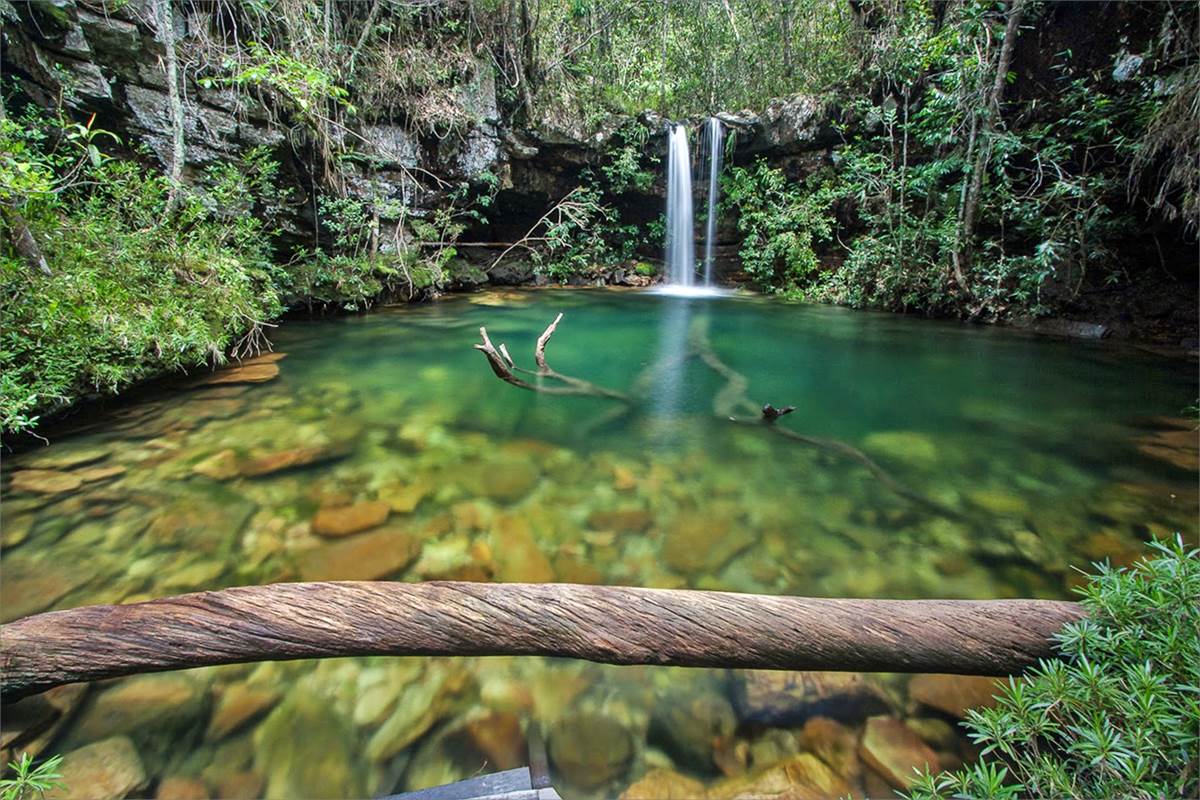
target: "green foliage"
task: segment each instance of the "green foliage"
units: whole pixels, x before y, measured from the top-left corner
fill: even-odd
[[[32,800],[43,797],[47,791],[66,788],[61,780],[62,776],[59,770],[63,759],[62,755],[55,755],[35,765],[31,756],[27,753],[22,753],[19,759],[8,764],[12,777],[0,779],[0,800]]]
[[[1188,550],[1179,537],[1172,544],[1150,543],[1156,554],[1126,570],[1099,565],[1099,572],[1080,593],[1089,618],[1067,626],[1057,637],[1062,660],[1042,662],[1030,675],[1009,681],[996,708],[970,712],[963,726],[981,750],[980,764],[957,772],[923,776],[910,792],[912,800],[1051,798],[1167,798],[1200,796],[1197,754],[1200,743],[1200,622],[1200,550]]]
[[[733,167],[722,178],[723,206],[737,213],[739,230],[743,236],[740,254],[744,269],[761,289],[793,296],[806,296],[820,281],[820,264],[813,245],[830,237],[833,222],[828,210],[833,194],[825,187],[809,191],[787,179],[784,173],[760,160],[751,168]]]
[[[0,310],[0,427],[9,432],[34,428],[41,413],[68,405],[87,393],[113,393],[135,381],[162,372],[222,361],[229,347],[252,349],[262,323],[281,313],[269,230],[260,216],[250,213],[273,183],[275,166],[262,151],[251,151],[241,163],[215,167],[206,174],[206,190],[186,193],[174,218],[163,220],[169,191],[168,179],[133,161],[90,156],[95,137],[69,138],[74,128],[28,117],[6,120],[0,128],[0,151],[8,154],[0,170],[0,191],[12,194],[51,268],[50,276],[35,272],[5,241],[0,244],[0,292],[7,298]],[[269,200],[279,201],[279,193],[271,190]]]

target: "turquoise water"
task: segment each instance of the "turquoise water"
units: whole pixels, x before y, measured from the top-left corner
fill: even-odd
[[[99,602],[131,602],[193,590],[303,578],[550,580],[852,597],[1067,597],[1080,567],[1099,557],[1128,562],[1152,536],[1196,535],[1195,431],[1180,415],[1197,397],[1196,366],[1102,343],[1054,341],[997,329],[736,297],[687,299],[635,292],[542,290],[487,293],[354,317],[288,322],[272,333],[278,374],[263,382],[164,386],[80,415],[47,446],[4,459],[3,617]],[[834,734],[809,731],[816,702],[857,738],[869,713],[909,720],[945,765],[973,756],[962,739],[935,736],[954,716],[921,701],[903,676],[870,676],[864,685],[794,686],[763,698],[747,673],[609,667],[536,659],[344,659],[199,670],[110,682],[79,696],[73,717],[40,745],[64,753],[113,735],[130,737],[151,790],[170,777],[228,797],[252,789],[272,797],[354,796],[430,785],[527,761],[526,741],[545,738],[556,783],[574,796],[614,796],[652,769],[665,768],[736,796],[734,782],[812,752]],[[496,380],[474,345],[481,325],[528,368],[535,339],[559,311],[565,315],[546,352],[554,369],[632,396],[630,401],[535,394]],[[756,424],[732,424],[722,404],[730,371],[745,377],[748,401],[797,408],[777,425],[832,444],[794,441]],[[879,782],[852,757],[835,776],[860,796]],[[875,462],[875,473],[844,453],[847,445]],[[723,376],[700,357],[702,350],[728,368]]]

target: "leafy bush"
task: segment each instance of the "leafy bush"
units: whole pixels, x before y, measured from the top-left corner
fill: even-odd
[[[7,239],[0,244],[0,373],[0,428],[8,432],[32,429],[42,413],[67,405],[89,392],[112,393],[135,381],[162,372],[223,361],[229,348],[252,350],[261,324],[283,311],[275,287],[280,275],[272,261],[271,232],[259,216],[247,213],[273,181],[275,165],[260,151],[251,151],[242,162],[210,169],[203,190],[185,193],[174,217],[164,219],[170,183],[163,175],[145,170],[139,162],[106,158],[94,147],[94,137],[69,138],[78,127],[29,118],[0,121],[0,151],[9,154],[0,164],[0,193],[6,206],[20,211],[50,268],[50,275],[34,269]]]
[[[19,759],[8,764],[11,777],[0,779],[0,800],[31,800],[44,797],[45,793],[54,789],[65,789],[59,769],[64,758],[60,755],[53,756],[35,766],[32,757],[27,753],[22,753]]]
[[[1173,544],[1151,543],[1157,554],[1127,570],[1103,566],[1081,593],[1089,618],[1067,626],[1057,638],[1062,660],[1042,662],[1030,675],[1009,682],[994,709],[969,712],[964,724],[972,740],[982,747],[981,763],[958,772],[924,775],[910,793],[912,800],[955,798],[1172,798],[1200,796],[1200,611],[1200,550],[1188,550],[1179,538]]]
[[[723,206],[738,213],[738,229],[744,236],[739,254],[745,270],[761,289],[793,296],[803,296],[810,292],[820,277],[820,264],[813,245],[830,237],[833,221],[828,210],[833,195],[824,186],[811,191],[788,180],[784,173],[760,160],[751,168],[733,167],[722,178]]]

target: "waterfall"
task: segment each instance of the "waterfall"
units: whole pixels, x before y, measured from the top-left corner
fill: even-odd
[[[722,166],[722,126],[719,119],[711,117],[704,133],[707,140],[708,181],[707,210],[704,255],[704,286],[713,286],[713,265],[719,191],[718,179]]]
[[[674,285],[684,287],[693,287],[695,277],[694,224],[691,171],[686,128],[682,125],[676,125],[670,129],[668,161],[667,195],[666,258],[669,282]]]

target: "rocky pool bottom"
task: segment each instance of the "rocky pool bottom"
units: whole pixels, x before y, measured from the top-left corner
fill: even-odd
[[[0,604],[3,619],[92,603],[126,603],[195,590],[285,580],[349,579],[555,581],[856,597],[1066,597],[1092,559],[1128,563],[1152,536],[1196,535],[1196,431],[1178,412],[1196,392],[1192,365],[1112,359],[1104,353],[948,327],[731,299],[708,303],[605,293],[544,292],[497,295],[282,329],[272,355],[113,405],[42,447],[4,459]],[[955,726],[966,707],[988,701],[993,685],[983,678],[622,668],[538,658],[368,659],[228,666],[63,687],[5,710],[0,750],[66,754],[67,797],[359,797],[424,787],[528,763],[530,740],[544,742],[555,784],[565,797],[688,798],[891,796],[919,765],[953,767],[975,756]],[[709,374],[675,361],[690,316],[707,314],[725,361],[747,376],[753,396],[802,407],[782,425],[856,446],[928,504],[899,495],[856,461],[715,419],[709,401],[721,388]],[[659,364],[650,407],[614,421],[602,400],[537,396],[497,382],[471,344],[484,323],[520,360],[556,310],[568,315],[549,352],[556,367],[625,388],[645,366]]]

